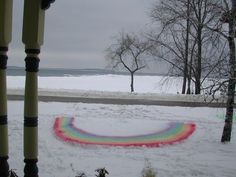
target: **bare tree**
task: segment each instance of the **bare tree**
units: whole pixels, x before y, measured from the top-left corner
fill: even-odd
[[[230,10],[229,2],[226,0],[224,0],[224,6],[226,10],[225,13],[228,17],[226,21],[224,21],[228,23],[228,34],[227,38],[229,47],[229,77],[227,93],[228,97],[227,99],[227,103],[226,114],[225,123],[221,140],[221,142],[228,142],[231,140],[231,136],[233,120],[233,114],[234,104],[235,92],[236,76],[235,51],[235,44],[234,40],[235,36],[236,18],[235,20],[236,14],[236,4],[235,0],[231,0],[232,5]]]
[[[206,56],[207,53],[208,55],[210,50],[215,52],[221,48],[217,47],[219,48],[216,47],[220,45],[216,45],[215,41],[218,37],[219,40],[219,35],[214,36],[213,32],[204,26],[209,25],[207,26],[212,25],[216,23],[219,16],[220,16],[219,9],[217,6],[218,5],[220,1],[218,0],[190,0],[190,7],[194,14],[190,16],[192,25],[194,30],[194,36],[197,42],[197,53],[195,63],[195,92],[196,94],[200,94],[202,82],[200,81],[202,80],[203,68],[205,67],[204,63],[205,63],[211,58]],[[216,60],[215,59],[216,63],[220,63]],[[208,45],[212,47],[209,49]],[[212,39],[213,35],[215,38]],[[211,65],[213,64],[214,67],[214,65],[212,62]],[[209,64],[207,67],[209,68]],[[220,42],[220,40],[217,41]]]
[[[187,5],[186,14],[186,30],[185,47],[185,51],[184,66],[183,79],[182,94],[185,94],[186,90],[187,82],[188,81],[187,95],[188,93],[189,95],[191,91],[190,88],[191,79],[191,74],[189,70],[188,63],[192,63],[188,62],[189,54],[189,43],[190,27],[190,0],[187,0],[187,2],[186,7]],[[188,77],[189,79],[187,80]],[[189,74],[189,77],[188,76]]]
[[[183,82],[182,93],[186,93],[186,82],[188,82],[187,87],[187,93],[190,93],[190,87],[192,81],[195,85],[195,94],[199,94],[202,88],[203,82],[210,74],[214,72],[214,68],[216,68],[222,63],[222,59],[216,55],[220,55],[223,49],[218,46],[224,45],[223,43],[217,34],[213,33],[212,31],[205,27],[205,25],[211,25],[216,23],[216,19],[220,14],[218,8],[215,8],[219,0],[162,0],[155,4],[151,13],[151,16],[154,21],[161,23],[162,28],[160,33],[152,33],[148,38],[153,41],[157,49],[152,53],[155,57],[166,61],[171,64],[173,69],[181,76],[183,76]]]
[[[117,39],[115,44],[113,44],[106,50],[107,54],[107,59],[110,60],[110,64],[112,65],[112,68],[117,68],[121,67],[125,69],[129,72],[131,77],[130,88],[131,88],[131,92],[134,92],[134,74],[138,71],[142,70],[146,67],[145,58],[146,53],[151,46],[150,46],[148,42],[140,40],[136,35],[124,34],[123,32]]]
[[[227,41],[228,45],[228,55],[224,55],[224,59],[228,58],[227,62],[223,62],[227,64],[221,68],[226,69],[223,75],[225,78],[222,82],[222,80],[215,81],[214,80],[213,85],[209,86],[210,90],[212,91],[214,96],[214,92],[222,91],[226,93],[227,97],[225,123],[221,139],[221,142],[226,143],[224,142],[228,142],[232,139],[231,138],[233,119],[234,100],[235,96],[236,73],[236,66],[235,59],[236,55],[235,50],[235,42],[234,40],[236,32],[235,28],[236,26],[236,1],[234,0],[223,0],[218,3],[216,3],[212,5],[216,7],[214,8],[220,10],[221,17],[219,18],[215,18],[219,21],[210,27],[209,24],[205,24],[207,28],[215,32],[225,39]],[[228,24],[226,25],[223,24]]]
[[[156,3],[153,8],[150,15],[153,20],[161,23],[162,27],[161,33],[154,37],[153,35],[149,36],[151,40],[155,41],[156,45],[162,45],[168,50],[167,48],[172,49],[173,57],[176,59],[181,60],[180,62],[175,61],[168,62],[169,61],[165,56],[164,60],[168,60],[167,62],[171,64],[173,70],[175,69],[179,70],[178,72],[182,73],[183,77],[182,94],[185,94],[186,90],[186,85],[187,81],[188,73],[189,44],[190,22],[190,0],[168,0],[166,1],[161,1],[160,3]],[[160,39],[163,35],[167,35],[165,38],[169,35],[170,41],[175,41],[171,45],[168,40],[164,39]],[[179,66],[179,64],[184,65],[180,67],[175,67],[176,63],[177,62]],[[158,54],[158,57],[163,59],[164,56]],[[156,55],[155,53],[152,54]]]

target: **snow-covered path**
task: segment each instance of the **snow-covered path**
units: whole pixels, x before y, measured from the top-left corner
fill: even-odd
[[[226,107],[226,99],[222,98],[212,99],[211,95],[208,97],[201,95],[193,95],[171,94],[145,93],[139,93],[117,92],[88,91],[76,90],[65,90],[39,89],[38,98],[40,101],[49,102],[73,102],[92,103],[111,104],[134,105],[150,105],[173,106],[194,107],[198,106],[199,107]],[[8,89],[8,100],[24,100],[24,89]]]

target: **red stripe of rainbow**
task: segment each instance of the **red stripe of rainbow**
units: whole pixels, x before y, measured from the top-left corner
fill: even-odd
[[[168,125],[165,129],[153,133],[133,136],[103,136],[90,133],[74,126],[74,118],[60,117],[55,119],[54,130],[56,136],[67,142],[77,143],[82,144],[99,145],[120,146],[141,146],[154,147],[158,147],[162,145],[169,145],[183,140],[189,137],[195,130],[195,124],[189,123],[172,122],[168,124]]]

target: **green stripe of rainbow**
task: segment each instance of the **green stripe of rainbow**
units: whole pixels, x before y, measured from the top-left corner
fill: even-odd
[[[187,123],[173,122],[169,123],[167,127],[163,130],[148,134],[139,135],[133,136],[103,136],[90,133],[74,126],[74,118],[58,117],[55,121],[54,127],[54,131],[57,136],[63,140],[69,142],[83,144],[98,145],[121,146],[138,146],[157,147],[163,145],[169,145],[183,140],[189,137],[195,130],[195,124],[191,123]]]

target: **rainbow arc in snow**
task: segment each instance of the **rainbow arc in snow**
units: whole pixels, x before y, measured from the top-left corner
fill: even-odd
[[[140,146],[153,147],[157,147],[165,145],[170,145],[184,140],[188,138],[195,130],[195,124],[191,123],[171,122],[163,129],[152,133],[132,136],[104,136],[91,133],[83,130],[79,128],[74,125],[74,118],[62,117],[58,117],[55,121],[54,127],[54,131],[57,137],[67,142],[83,144],[88,145],[93,145],[116,146]]]

